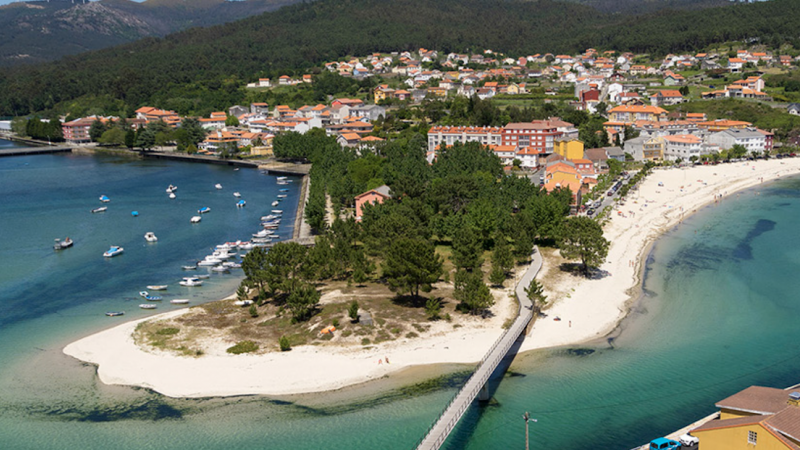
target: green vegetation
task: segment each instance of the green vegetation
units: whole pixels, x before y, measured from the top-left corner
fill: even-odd
[[[178,334],[181,331],[177,328],[173,327],[169,327],[167,328],[163,328],[156,331],[156,334],[162,336],[170,336]]]
[[[350,304],[348,308],[348,315],[352,322],[358,322],[359,318],[359,314],[358,313],[359,309],[359,305],[357,301],[353,300]]]
[[[588,277],[591,269],[603,263],[608,253],[609,241],[604,238],[601,225],[596,221],[585,216],[577,216],[565,220],[560,249],[562,257],[569,260],[579,259],[581,263],[581,270]]]
[[[225,350],[227,353],[236,354],[250,353],[258,350],[259,348],[258,344],[252,341],[247,340],[245,341],[241,341],[237,343],[233,346]]]
[[[289,338],[285,336],[281,336],[279,340],[279,345],[280,351],[284,352],[287,351],[291,350],[291,346],[290,343]]]
[[[191,29],[162,38],[148,38],[137,42],[40,65],[17,67],[0,71],[0,115],[17,116],[45,110],[82,114],[99,104],[102,113],[130,117],[137,106],[148,104],[185,114],[204,115],[247,99],[243,84],[256,78],[304,74],[325,61],[390,49],[435,48],[441,52],[462,51],[472,48],[491,48],[514,56],[543,52],[579,52],[599,44],[606,48],[656,54],[692,51],[715,43],[759,37],[761,42],[776,48],[785,42],[800,48],[795,29],[800,13],[793,0],[775,0],[748,5],[735,5],[699,11],[683,11],[632,17],[602,14],[586,6],[548,1],[444,0],[434,3],[417,0],[322,0],[285,7],[278,11],[216,27]],[[327,89],[351,92],[352,87],[334,84]]]
[[[800,117],[788,114],[784,108],[774,108],[766,104],[754,101],[735,99],[725,99],[723,100],[689,102],[666,108],[672,110],[678,109],[683,112],[705,112],[709,120],[720,119],[720,118],[750,122],[757,127],[762,129],[773,130],[776,140],[785,140],[792,131],[800,131]]]

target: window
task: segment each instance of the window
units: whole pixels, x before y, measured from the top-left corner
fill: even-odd
[[[751,444],[756,445],[757,443],[757,432],[753,431],[748,431],[748,444]]]

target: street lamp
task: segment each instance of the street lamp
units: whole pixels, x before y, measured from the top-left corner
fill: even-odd
[[[529,421],[538,422],[538,420],[534,418],[531,418],[528,412],[523,413],[523,418],[525,421],[526,434],[525,449],[529,450],[529,432],[528,423]]]

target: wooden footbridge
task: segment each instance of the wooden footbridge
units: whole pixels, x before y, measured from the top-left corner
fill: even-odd
[[[533,303],[525,293],[525,289],[541,268],[543,259],[535,247],[532,257],[532,263],[515,288],[519,304],[518,315],[512,326],[505,331],[492,346],[478,365],[473,374],[453,398],[417,445],[417,450],[436,450],[442,446],[463,415],[477,397],[483,400],[489,400],[489,393],[487,383],[492,374],[509,351],[517,339],[524,335],[525,331],[533,316]]]

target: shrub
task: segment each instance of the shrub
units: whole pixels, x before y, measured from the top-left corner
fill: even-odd
[[[440,319],[441,303],[439,299],[433,298],[429,298],[426,303],[425,310],[429,320],[436,320]]]
[[[259,349],[259,345],[252,341],[247,340],[245,341],[241,341],[226,350],[226,352],[233,354],[237,354],[248,353],[253,352]]]
[[[291,346],[290,343],[289,338],[285,336],[281,336],[279,339],[279,343],[280,349],[282,352],[291,350]]]
[[[249,309],[249,313],[251,317],[255,318],[258,317],[258,313],[257,308],[255,304],[252,304]]]
[[[180,330],[177,328],[171,327],[167,327],[169,328],[163,328],[156,331],[157,336],[158,335],[169,335],[169,336],[173,335],[178,334]]]
[[[337,317],[332,320],[332,325],[337,328],[338,328],[340,323]]]
[[[369,338],[363,338],[361,342],[362,345],[369,345],[371,342]]]
[[[357,322],[359,320],[359,316],[358,312],[359,308],[358,302],[354,300],[350,305],[348,309],[348,314],[350,318],[353,322]]]

